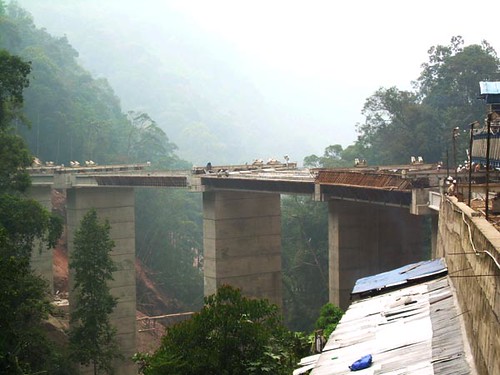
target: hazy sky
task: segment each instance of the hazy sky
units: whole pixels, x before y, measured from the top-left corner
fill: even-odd
[[[485,38],[500,54],[500,34],[496,12],[499,2],[491,1],[474,2],[458,0],[423,0],[416,2],[396,0],[341,1],[327,0],[254,0],[250,1],[224,0],[196,1],[180,0],[170,2],[173,6],[210,32],[218,34],[236,47],[259,74],[254,79],[263,86],[270,80],[282,81],[284,91],[296,90],[297,102],[306,101],[313,103],[320,112],[326,115],[334,128],[348,127],[348,131],[338,131],[342,144],[346,145],[355,140],[354,124],[363,120],[360,113],[365,100],[380,87],[396,86],[401,89],[411,89],[411,81],[417,78],[421,70],[421,64],[427,61],[429,47],[439,44],[448,45],[452,36],[462,35],[466,44],[480,43]]]
[[[301,109],[304,119],[303,123],[308,124],[315,153],[321,153],[326,146],[337,143],[347,146],[356,140],[355,124],[362,121],[361,111],[365,100],[379,88],[395,86],[401,89],[411,89],[411,81],[417,79],[423,63],[428,61],[428,48],[438,44],[448,45],[452,36],[462,35],[467,45],[479,43],[485,38],[500,54],[500,34],[497,15],[498,1],[422,0],[415,2],[399,0],[367,0],[347,1],[325,0],[184,0],[102,0],[98,3],[103,9],[114,3],[115,9],[129,17],[142,18],[144,23],[157,25],[161,28],[163,16],[172,7],[208,34],[222,39],[241,55],[238,62],[241,68],[272,102]],[[63,4],[83,0],[60,0]],[[41,25],[51,31],[50,25]]]

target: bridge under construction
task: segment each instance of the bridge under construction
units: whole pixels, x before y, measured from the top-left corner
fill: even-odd
[[[357,279],[429,258],[423,251],[421,230],[424,216],[431,216],[433,252],[436,244],[438,203],[432,202],[433,196],[441,198],[440,190],[446,174],[435,165],[423,164],[327,169],[299,169],[294,163],[276,163],[270,164],[196,167],[189,171],[159,171],[146,164],[64,167],[52,166],[31,168],[32,186],[30,195],[50,209],[52,188],[66,190],[67,239],[69,254],[73,249],[73,236],[86,212],[93,207],[101,217],[107,218],[111,226],[111,237],[116,245],[111,256],[118,267],[110,286],[111,291],[119,300],[112,317],[117,329],[122,355],[129,358],[135,353],[136,316],[135,255],[135,188],[180,188],[203,194],[203,206],[204,288],[206,295],[213,294],[221,284],[229,284],[239,288],[248,296],[268,299],[279,306],[282,304],[281,247],[281,195],[297,194],[310,196],[314,200],[328,203],[329,251],[329,301],[345,308],[349,304],[350,292]],[[33,264],[48,280],[52,280],[52,254],[35,254]],[[124,364],[118,373],[133,374],[130,364]],[[72,275],[70,274],[70,291],[72,286]]]

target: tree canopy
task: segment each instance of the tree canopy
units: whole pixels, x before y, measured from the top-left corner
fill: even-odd
[[[52,247],[60,236],[62,231],[61,221],[54,217],[37,202],[27,198],[22,194],[31,184],[25,168],[31,163],[31,158],[22,139],[12,131],[11,120],[16,117],[13,112],[18,111],[23,102],[22,91],[28,85],[29,63],[0,49],[0,104],[2,111],[0,118],[0,301],[0,372],[8,374],[20,374],[48,372],[55,374],[65,374],[72,369],[63,365],[61,359],[47,338],[43,328],[43,321],[52,310],[49,299],[47,283],[34,273],[30,266],[32,250],[44,251],[44,247]],[[38,249],[36,243],[40,244]]]
[[[327,147],[324,158],[318,158],[312,155],[304,161],[315,166],[334,166],[353,165],[355,158],[367,160],[369,165],[396,164],[408,164],[411,156],[422,156],[425,162],[445,161],[447,151],[451,145],[453,137],[452,131],[456,126],[462,131],[468,130],[468,125],[477,120],[481,122],[486,112],[485,105],[479,98],[479,81],[500,81],[500,62],[494,49],[486,42],[466,46],[462,37],[454,36],[448,45],[438,45],[430,47],[428,62],[423,63],[420,75],[413,83],[414,90],[401,90],[396,87],[380,88],[366,100],[362,110],[365,120],[357,124],[358,140],[352,145],[331,156],[327,150],[334,146]],[[457,147],[464,158],[469,137],[457,137]]]
[[[303,342],[282,325],[278,308],[265,300],[249,299],[242,296],[240,291],[229,286],[221,286],[215,294],[205,298],[205,306],[190,319],[167,328],[160,347],[152,356],[142,355],[137,358],[142,362],[145,375],[166,374],[190,375],[201,374],[205,375],[254,374],[289,374],[301,356],[305,354]]]
[[[0,170],[0,185],[19,171],[17,165],[29,166],[32,162],[32,153],[43,162],[48,161],[68,166],[71,160],[91,160],[99,164],[114,163],[144,163],[149,161],[154,169],[191,169],[191,164],[177,156],[177,146],[171,142],[164,129],[171,129],[164,118],[160,124],[146,112],[138,110],[124,111],[112,88],[104,78],[97,79],[79,65],[77,52],[66,37],[54,37],[44,29],[37,28],[30,14],[14,1],[4,6],[4,12],[0,14],[0,48],[7,48],[10,54],[20,55],[26,66],[16,62],[17,57],[9,57],[21,70],[31,68],[30,84],[23,94],[23,111],[9,112],[14,133],[22,136],[28,147],[21,146],[21,137],[6,136],[0,140],[0,162],[12,167]],[[138,190],[136,200],[137,234],[137,254],[146,266],[153,266],[157,282],[160,288],[179,300],[182,306],[200,306],[202,301],[202,280],[199,269],[192,269],[194,257],[201,257],[201,202],[198,195],[176,191]],[[17,173],[17,187],[30,185],[26,174]],[[173,215],[167,205],[184,205],[183,214]],[[17,87],[11,86],[17,90],[24,86],[25,81],[20,80]],[[11,108],[14,103],[13,97],[8,100]],[[29,127],[22,126],[23,122],[30,123]],[[106,58],[101,55],[99,60],[105,62]],[[165,106],[176,105],[169,101]],[[10,80],[15,76],[8,74]]]

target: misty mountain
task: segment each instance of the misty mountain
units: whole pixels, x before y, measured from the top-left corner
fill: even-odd
[[[143,7],[132,12],[129,3],[107,2],[104,8],[100,2],[90,1],[75,1],[69,2],[24,0],[19,3],[34,15],[34,23],[59,36],[65,35],[70,43],[79,53],[79,62],[95,76],[106,78],[121,101],[123,110],[146,111],[179,147],[178,155],[198,165],[203,165],[209,160],[213,164],[250,162],[256,158],[266,159],[272,157],[281,159],[284,154],[290,154],[293,160],[301,161],[304,155],[316,151],[309,146],[306,135],[308,131],[306,122],[298,114],[289,114],[269,102],[238,67],[245,64],[231,46],[205,33],[173,10],[154,15],[154,9]]]

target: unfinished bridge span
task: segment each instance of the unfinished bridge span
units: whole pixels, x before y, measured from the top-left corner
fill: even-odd
[[[145,164],[72,168],[55,167],[31,169],[32,185],[30,195],[50,209],[51,189],[65,189],[67,194],[66,212],[69,254],[73,249],[73,236],[82,218],[89,209],[94,208],[100,217],[109,219],[112,237],[116,245],[111,255],[118,268],[110,286],[112,294],[118,297],[118,304],[112,316],[113,323],[117,328],[122,354],[129,359],[135,352],[136,317],[134,188],[182,188],[201,193],[203,198],[204,295],[213,294],[221,284],[229,284],[239,288],[248,296],[268,299],[282,307],[281,244],[281,195],[300,194],[328,204],[329,240],[329,289],[330,301],[344,308],[349,304],[350,292],[357,279],[428,258],[423,249],[422,228],[424,215],[432,215],[435,219],[437,213],[429,208],[429,191],[438,190],[439,173],[430,165],[393,166],[384,168],[320,169],[299,169],[293,164],[212,167],[209,171],[205,168],[195,168],[191,171],[155,171]],[[52,256],[35,254],[32,265],[52,282]],[[123,374],[134,373],[132,363],[125,363],[118,371]],[[433,222],[433,245],[437,231],[437,218]],[[73,277],[70,271],[70,291]]]

